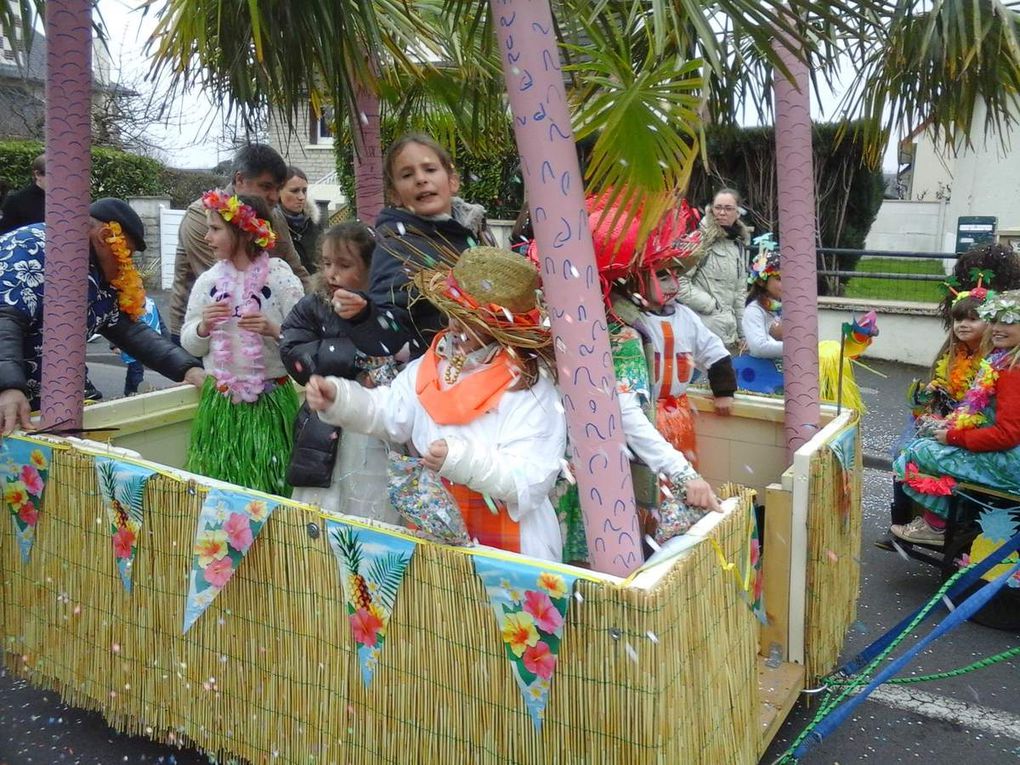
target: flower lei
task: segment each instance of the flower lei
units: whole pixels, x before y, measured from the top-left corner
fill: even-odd
[[[126,242],[120,222],[112,221],[106,224],[109,233],[104,240],[109,246],[117,262],[118,268],[117,276],[110,282],[116,290],[119,309],[136,322],[145,314],[145,292],[142,279],[134,265],[131,251]]]
[[[965,345],[961,343],[955,350],[951,366],[949,354],[943,355],[936,364],[933,383],[942,384],[954,401],[960,401],[972,385],[974,381],[983,359],[980,354],[969,352]]]
[[[217,380],[217,389],[225,395],[229,395],[233,403],[254,403],[265,390],[265,368],[262,337],[258,333],[236,327],[236,320],[232,329],[226,329],[227,322],[222,322],[211,330],[210,346],[213,363],[210,372]],[[263,251],[244,272],[239,272],[231,262],[226,260],[220,261],[214,266],[217,271],[213,295],[214,300],[230,300],[237,314],[241,316],[247,307],[259,304],[257,299],[266,283],[269,271],[269,255]]]
[[[216,212],[227,222],[243,231],[253,235],[255,244],[262,250],[271,250],[275,245],[277,237],[269,222],[264,219],[258,217],[254,209],[250,206],[241,202],[237,195],[229,195],[220,189],[214,189],[204,193],[202,197],[202,203],[205,209]]]
[[[988,419],[984,411],[988,406],[995,393],[998,371],[1007,355],[1009,350],[997,349],[981,361],[973,382],[959,406],[947,417],[946,424],[950,429],[963,430],[977,428],[986,424]]]

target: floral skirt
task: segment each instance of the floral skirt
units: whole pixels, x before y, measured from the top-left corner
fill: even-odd
[[[293,424],[299,408],[299,398],[290,380],[272,386],[253,403],[233,403],[230,398],[217,390],[215,380],[211,375],[206,378],[190,438],[185,469],[191,472],[272,494],[289,497],[292,489],[285,481],[293,444]]]
[[[930,511],[943,518],[948,516],[951,482],[944,480],[948,476],[954,480],[984,485],[1008,493],[1020,493],[1020,446],[1005,451],[975,452],[959,447],[941,444],[933,439],[922,438],[911,441],[894,462],[895,474],[904,480],[904,489],[909,496]]]

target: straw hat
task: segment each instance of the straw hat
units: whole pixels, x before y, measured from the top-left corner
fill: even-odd
[[[418,271],[411,279],[423,298],[431,302],[444,314],[460,323],[469,331],[473,329],[490,336],[505,347],[543,352],[551,345],[551,334],[537,300],[538,274],[534,265],[525,257],[497,247],[481,246],[465,250],[452,267],[446,266]]]

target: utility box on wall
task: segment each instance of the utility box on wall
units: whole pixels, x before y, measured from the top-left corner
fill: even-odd
[[[958,220],[955,247],[956,254],[965,252],[982,243],[996,241],[997,217],[993,216],[960,216]]]

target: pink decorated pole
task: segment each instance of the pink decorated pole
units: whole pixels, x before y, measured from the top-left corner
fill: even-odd
[[[384,204],[384,189],[381,144],[381,126],[378,94],[369,87],[362,85],[356,89],[356,114],[352,122],[356,207],[358,219],[367,225],[373,225]]]
[[[549,305],[558,371],[558,381],[566,414],[573,461],[592,565],[597,570],[624,576],[642,562],[641,541],[611,357],[603,299],[597,273],[582,184],[548,0],[491,0],[522,168],[541,265],[544,294]]]
[[[90,167],[91,61],[91,0],[49,0],[46,5],[47,64],[46,107],[46,168],[49,181],[46,193],[46,259],[41,384],[43,426],[62,423],[67,427],[80,427],[82,419],[86,348],[86,317],[88,294]]]
[[[796,59],[784,46],[776,44],[775,48],[794,77],[792,82],[776,68],[774,84],[776,123],[775,127],[779,205],[779,233],[783,278],[785,433],[788,456],[792,461],[793,453],[817,431],[819,420],[816,230],[808,69],[805,63]]]

